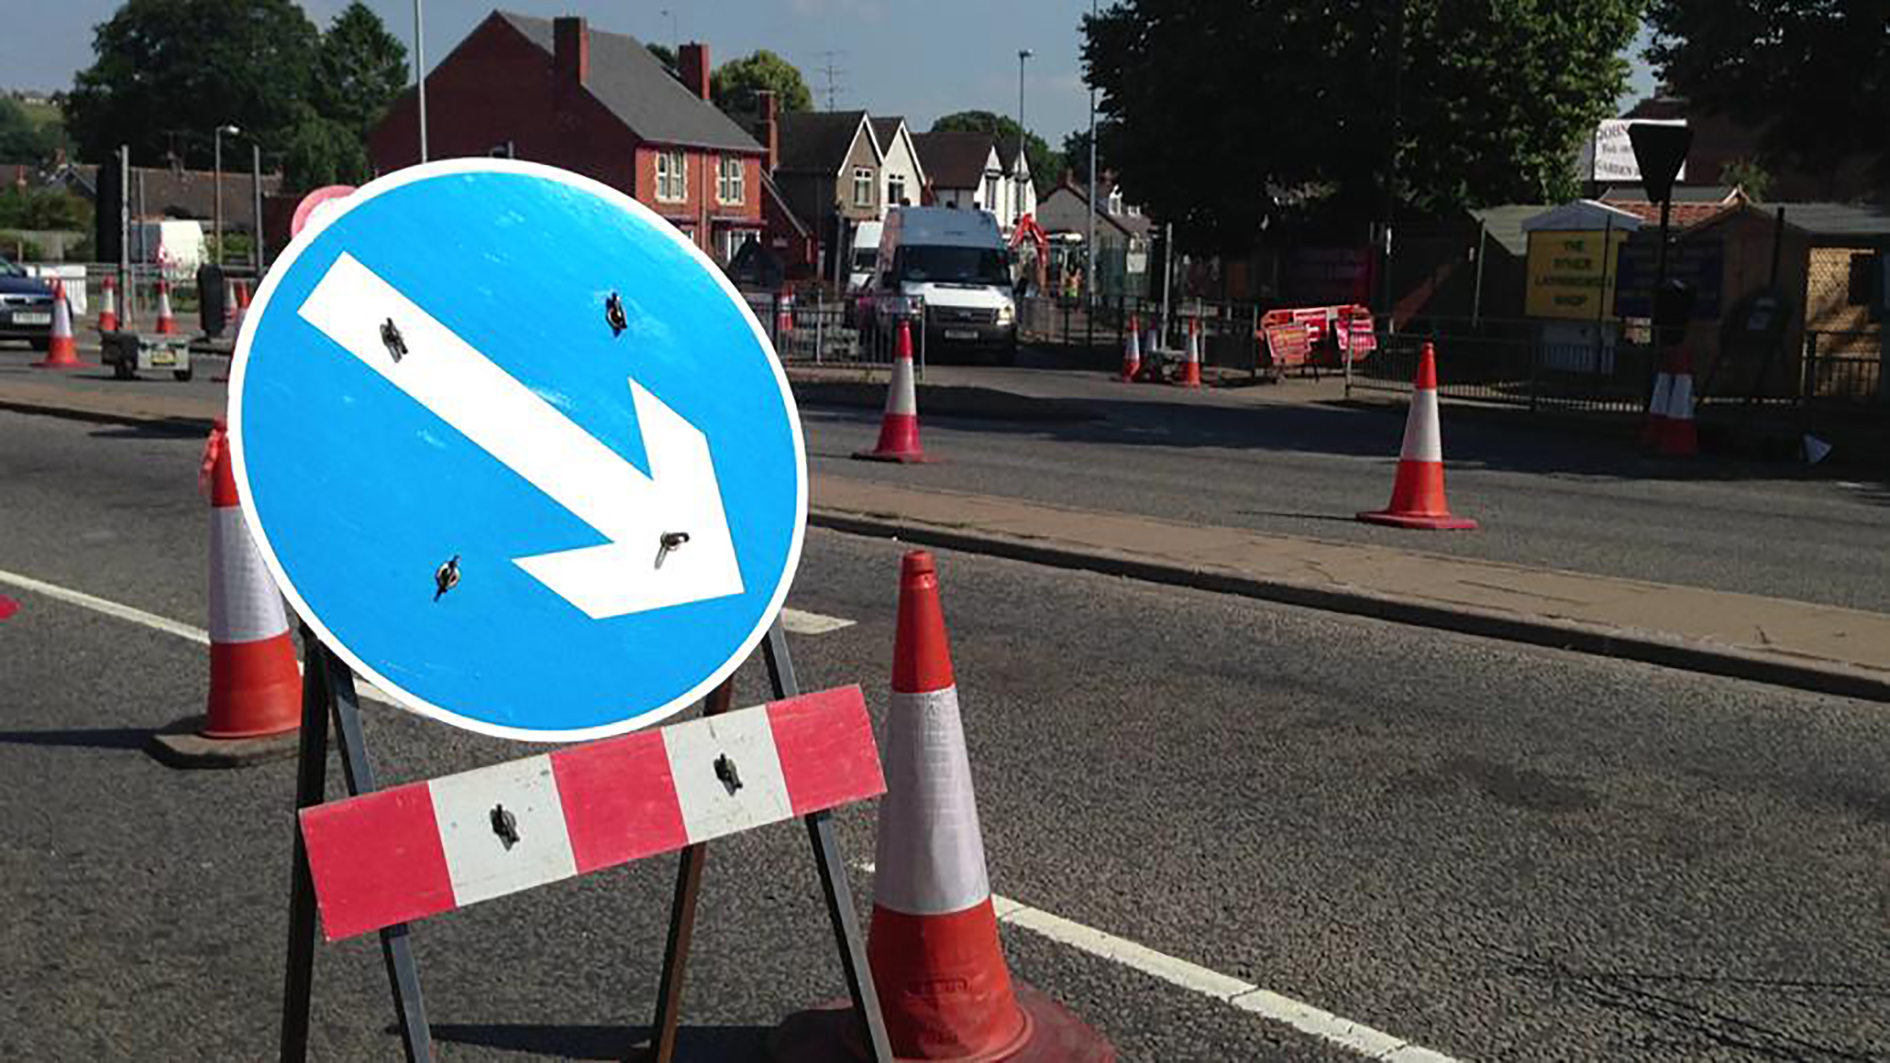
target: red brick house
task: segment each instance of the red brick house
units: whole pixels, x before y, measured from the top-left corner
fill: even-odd
[[[680,81],[632,36],[591,30],[583,17],[538,18],[496,11],[480,23],[427,77],[428,153],[431,158],[502,155],[554,165],[592,177],[623,190],[677,226],[719,262],[727,262],[748,238],[761,238],[766,149],[709,101],[710,65],[707,45],[686,43],[679,51]],[[416,95],[409,89],[369,137],[369,154],[378,172],[387,172],[419,161]]]

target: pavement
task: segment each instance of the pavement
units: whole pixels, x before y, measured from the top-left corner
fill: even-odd
[[[978,493],[916,487],[815,469],[809,519],[821,526],[1296,604],[1499,638],[1590,652],[1880,701],[1890,701],[1890,614],[1838,605],[1456,556],[1438,551],[1284,535]],[[201,428],[223,413],[220,397],[138,381],[129,386],[83,374],[48,375],[15,371],[0,373],[0,408],[134,424]],[[970,383],[921,385],[921,411],[953,410],[962,416],[1070,421],[1096,416],[1085,403],[993,385],[1015,377],[967,374]],[[796,370],[791,376],[803,406],[858,405],[869,386],[858,373]],[[1290,391],[1264,401],[1291,401]]]

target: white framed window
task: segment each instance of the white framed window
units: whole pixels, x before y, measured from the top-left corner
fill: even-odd
[[[999,205],[999,175],[992,173],[987,173],[984,180],[984,209],[995,212]]]
[[[659,201],[678,202],[686,200],[687,176],[686,158],[682,150],[659,152],[656,157],[656,197]]]
[[[858,206],[871,206],[874,202],[874,171],[868,167],[856,167],[853,172],[853,205]]]
[[[722,263],[732,263],[744,245],[751,239],[758,239],[760,235],[755,229],[722,229],[719,242]]]
[[[905,175],[895,174],[888,177],[888,194],[887,198],[889,206],[897,205],[903,202],[906,196]]]
[[[718,159],[718,178],[717,182],[718,200],[721,204],[740,205],[745,199],[745,167],[743,158],[735,156],[723,156]]]

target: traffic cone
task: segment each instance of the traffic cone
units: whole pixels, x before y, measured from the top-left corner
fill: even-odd
[[[1474,520],[1452,516],[1446,502],[1434,348],[1428,341],[1423,348],[1407,420],[1391,503],[1385,510],[1357,513],[1359,521],[1413,529],[1450,530],[1473,530],[1478,526]]]
[[[1689,351],[1683,346],[1676,346],[1666,354],[1649,407],[1649,415],[1643,434],[1643,442],[1658,455],[1680,457],[1693,456],[1698,453],[1697,431],[1694,418],[1691,359]]]
[[[1119,380],[1123,382],[1133,382],[1141,370],[1139,330],[1139,321],[1136,316],[1131,315],[1125,341],[1122,368]]]
[[[909,322],[901,319],[898,333],[896,353],[878,442],[874,450],[853,453],[855,459],[907,463],[924,463],[932,460],[925,455],[921,443],[917,411],[912,342]]]
[[[32,364],[39,368],[67,370],[83,368],[88,365],[79,360],[72,326],[71,311],[62,281],[55,279],[53,283],[53,309],[46,358]]]
[[[97,321],[97,328],[103,332],[116,331],[119,327],[116,305],[116,290],[115,279],[108,274],[102,281],[100,312]]]
[[[1806,432],[1802,438],[1802,443],[1804,458],[1807,464],[1816,465],[1829,456],[1834,448],[1831,444],[1812,434]]]
[[[154,735],[151,751],[166,762],[182,766],[232,766],[293,754],[300,720],[301,681],[282,598],[250,535],[239,504],[224,427],[219,421],[206,443],[200,480],[212,508],[209,573],[210,685],[204,717],[190,718]]]
[[[159,334],[170,335],[178,332],[171,305],[168,282],[161,278],[157,282],[157,307],[155,331]]]
[[[1199,326],[1199,319],[1192,316],[1189,320],[1189,331],[1184,363],[1180,379],[1174,382],[1176,386],[1187,388],[1198,388],[1202,387],[1200,360],[1201,356]]]
[[[793,310],[793,297],[791,292],[782,291],[777,300],[777,309],[776,332],[777,338],[784,338],[794,329]]]
[[[902,559],[891,699],[884,750],[887,791],[880,804],[876,846],[875,897],[868,938],[868,959],[894,1057],[900,1060],[1112,1062],[1115,1051],[1096,1031],[1051,997],[1011,980],[999,939],[933,556],[928,551],[912,551]],[[831,1007],[793,1015],[777,1029],[770,1048],[785,1063],[861,1056],[864,1052],[852,1011]]]

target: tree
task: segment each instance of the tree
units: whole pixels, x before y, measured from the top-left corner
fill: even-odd
[[[718,108],[731,115],[754,114],[758,109],[757,93],[766,90],[774,91],[781,112],[800,112],[813,110],[812,96],[799,70],[792,64],[772,51],[762,49],[745,58],[733,60],[715,69],[711,77],[711,94]]]
[[[38,123],[18,101],[0,96],[0,163],[39,163],[49,157],[56,146],[57,135],[50,127]]]
[[[111,19],[95,28],[93,65],[77,74],[67,105],[67,125],[83,159],[104,160],[122,143],[130,144],[135,159],[154,160],[175,151],[187,165],[209,166],[214,128],[233,123],[267,146],[282,143],[296,123],[298,106],[308,100],[320,35],[293,0],[127,0]]]
[[[673,76],[680,77],[678,58],[674,49],[666,45],[652,42],[646,44],[646,48]]]
[[[1706,113],[1724,114],[1762,129],[1763,161],[1787,163],[1811,173],[1831,173],[1844,158],[1860,153],[1873,156],[1881,172],[1890,177],[1890,49],[1890,6],[1879,0],[1654,0],[1648,16],[1656,39],[1646,54],[1670,89]]]
[[[281,155],[285,188],[304,191],[332,184],[360,184],[370,176],[370,166],[362,138],[344,123],[325,116],[306,105],[299,109],[296,124],[286,138]]]
[[[1015,119],[982,109],[952,113],[938,118],[931,127],[931,132],[974,132],[991,134],[1004,146],[1015,145],[1020,129]],[[1040,195],[1045,194],[1061,180],[1065,165],[1064,154],[1053,150],[1037,133],[1024,133],[1024,144],[1034,187]]]
[[[1178,227],[1178,240],[1206,251],[1249,247],[1265,219],[1298,208],[1361,222],[1382,214],[1388,190],[1405,212],[1444,213],[1496,203],[1561,198],[1575,189],[1570,159],[1625,87],[1627,66],[1619,54],[1635,33],[1643,0],[1486,0],[1471,5],[1444,0],[1290,0],[1269,4],[1200,4],[1184,0],[1124,0],[1084,23],[1084,58],[1109,129],[1102,145],[1127,194]]]
[[[381,19],[360,0],[353,0],[332,22],[320,41],[312,102],[317,112],[351,130],[363,142],[408,83],[407,49],[386,28]]]
[[[1753,200],[1764,201],[1774,181],[1773,175],[1758,162],[1752,159],[1740,158],[1724,163],[1718,180],[1721,184],[1742,189]]]

